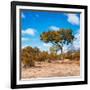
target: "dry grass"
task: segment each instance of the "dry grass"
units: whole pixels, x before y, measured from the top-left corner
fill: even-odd
[[[44,62],[37,62],[35,63],[35,67],[27,68],[23,68],[22,66],[21,71],[21,79],[27,79],[36,78],[51,77],[61,77],[65,76],[63,77],[72,76],[79,76],[80,74],[80,61],[79,60],[75,61],[76,60],[69,61],[71,60],[66,60],[62,61],[58,60],[55,62],[50,62],[52,63]]]

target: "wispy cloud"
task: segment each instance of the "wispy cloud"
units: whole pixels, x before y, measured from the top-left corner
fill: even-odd
[[[49,48],[50,46],[51,48],[51,44],[47,43],[45,43],[42,45]]]
[[[36,31],[36,30],[32,28],[29,28],[25,30],[22,30],[22,34],[28,34],[34,36]]]
[[[29,41],[29,38],[22,37],[22,39],[20,40],[25,41]]]
[[[24,18],[25,18],[25,17],[24,13],[21,13],[21,17]]]
[[[25,47],[29,46],[29,41],[31,40],[27,37],[22,37],[21,40],[21,45],[22,43],[21,48],[25,48]]]
[[[68,22],[74,25],[79,25],[80,21],[79,23],[79,19],[77,15],[75,14],[64,14],[68,17],[67,21],[68,19]]]
[[[22,45],[21,47],[22,49],[28,46],[29,45]]]
[[[79,49],[80,47],[80,30],[78,30],[78,31],[75,35],[75,39],[73,43],[75,49]]]
[[[51,30],[55,30],[56,31],[60,29],[59,27],[55,26],[50,26],[49,29]]]

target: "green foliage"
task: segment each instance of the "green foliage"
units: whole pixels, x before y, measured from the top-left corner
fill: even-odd
[[[57,54],[58,50],[59,52],[60,47],[53,45],[54,46],[50,47],[50,52],[53,53]]]

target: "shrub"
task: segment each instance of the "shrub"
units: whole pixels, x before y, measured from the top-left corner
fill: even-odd
[[[35,66],[34,56],[33,49],[31,47],[28,47],[24,48],[21,52],[21,59],[25,67],[30,67]]]
[[[63,56],[65,56],[65,59],[75,60],[79,60],[80,58],[80,52],[74,52],[72,53],[67,53]]]
[[[44,51],[42,53],[41,51],[38,55],[37,57],[36,55],[36,60],[39,61],[44,61],[48,59],[48,53]]]

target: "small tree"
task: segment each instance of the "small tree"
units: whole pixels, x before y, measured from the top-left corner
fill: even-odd
[[[71,29],[65,29],[67,30],[63,29],[59,29],[61,30],[53,31],[43,32],[40,36],[41,40],[45,42],[46,43],[51,43],[55,46],[59,47],[60,51],[61,49],[61,54],[63,54],[63,48],[64,44],[68,45],[70,42],[71,44],[74,38],[74,36]],[[62,58],[63,60],[63,55]]]
[[[52,45],[54,46],[50,47],[50,52],[53,53],[57,54],[57,52],[58,52],[60,48],[58,46]]]

